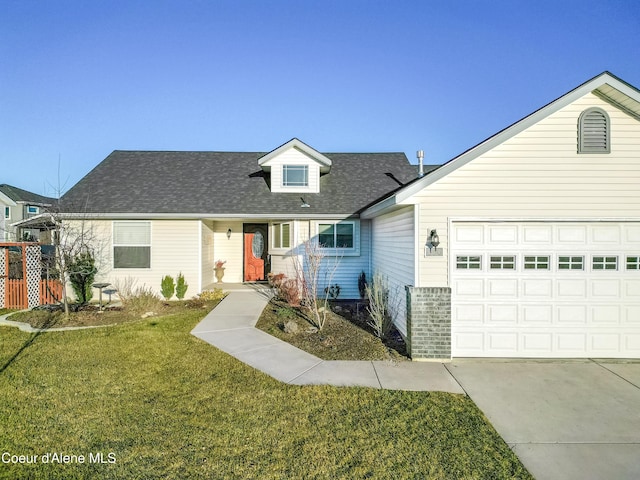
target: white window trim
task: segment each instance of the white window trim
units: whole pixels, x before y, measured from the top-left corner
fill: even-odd
[[[625,271],[633,271],[635,272],[640,271],[640,254],[636,255],[625,255]],[[632,259],[634,260],[629,260]]]
[[[340,224],[349,224],[353,225],[353,247],[349,248],[328,248],[322,247],[321,249],[324,254],[328,256],[360,256],[360,224],[359,220],[320,220],[315,222],[315,233],[314,238],[317,242],[318,240],[320,225],[331,224],[335,225]],[[334,228],[334,238],[337,233]]]
[[[310,181],[310,170],[309,165],[299,164],[283,164],[282,167],[282,187],[286,189],[308,189]],[[293,185],[287,184],[285,178],[286,178],[285,171],[290,167],[299,168],[303,168],[305,172],[306,182],[305,184],[299,184]]]
[[[111,233],[112,242],[111,251],[112,259],[111,264],[114,271],[129,271],[142,270],[147,271],[153,269],[153,259],[152,252],[153,236],[152,221],[139,221],[133,220],[129,221],[123,220],[112,221],[112,235]],[[115,225],[124,223],[145,223],[149,225],[149,245],[137,244],[115,244]],[[115,267],[115,247],[128,247],[126,246],[143,247],[148,246],[150,251],[149,267]]]
[[[564,273],[569,272],[586,272],[586,260],[585,255],[573,254],[569,253],[557,254],[556,265],[556,271]],[[568,262],[561,262],[561,257],[568,257]],[[572,269],[573,265],[581,264],[581,268],[573,268]],[[560,267],[561,263],[569,266],[564,269]],[[573,258],[580,258],[580,262],[574,261]]]
[[[456,254],[454,258],[453,267],[458,272],[465,272],[470,271],[475,272],[484,270],[483,267],[483,254]],[[471,268],[471,265],[478,265],[478,268]],[[471,259],[473,258],[477,258],[477,261]],[[466,260],[458,260],[462,258]],[[461,266],[458,265],[465,265]]]
[[[27,205],[26,210],[28,215],[38,215],[40,212],[40,208],[37,206],[31,205]],[[30,210],[34,209],[33,210],[33,211]]]
[[[620,260],[618,255],[610,255],[602,254],[604,255],[597,254],[599,255],[591,255],[591,267],[592,271],[597,272],[615,272],[619,271],[620,265]],[[607,260],[612,258],[615,259],[613,264]],[[596,263],[596,258],[602,258],[602,261]],[[616,268],[607,268],[607,266],[611,266],[612,265]],[[603,268],[596,268],[596,264],[602,267]]]
[[[506,270],[515,271],[517,264],[517,256],[514,254],[507,254],[503,255],[499,254],[490,254],[488,259],[489,263],[489,270]]]
[[[551,271],[553,263],[553,259],[552,255],[548,253],[544,254],[530,253],[524,253],[523,256],[522,267],[522,271],[527,273],[534,272],[538,271],[547,272]],[[525,266],[532,265],[532,267],[528,268]],[[545,264],[546,264],[546,268],[541,267]],[[529,258],[533,258],[533,260],[526,260]]]
[[[5,206],[4,218],[7,220],[11,219],[11,207],[9,206]]]
[[[289,251],[294,248],[296,244],[295,239],[297,238],[296,233],[296,222],[292,221],[283,221],[281,222],[275,222],[271,224],[271,230],[270,234],[271,240],[271,252],[277,254],[283,254]],[[287,247],[276,246],[274,242],[276,238],[275,231],[276,228],[281,228],[282,224],[287,224],[290,226],[290,230],[289,235],[290,245]]]

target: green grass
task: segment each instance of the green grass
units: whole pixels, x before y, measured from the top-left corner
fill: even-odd
[[[53,452],[87,457],[84,464],[43,464],[25,465],[0,463],[0,478],[212,478],[216,479],[365,478],[388,479],[531,478],[470,399],[464,396],[441,393],[385,391],[371,389],[283,385],[188,334],[203,315],[203,311],[192,311],[105,328],[29,335],[14,328],[0,327],[0,454],[37,455]],[[89,464],[88,454],[114,454],[115,464]]]

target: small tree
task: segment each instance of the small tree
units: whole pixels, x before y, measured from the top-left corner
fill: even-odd
[[[328,310],[327,306],[330,293],[330,288],[323,289],[324,284],[329,286],[338,267],[339,263],[339,258],[335,257],[333,262],[325,260],[326,254],[317,240],[311,240],[305,243],[302,259],[298,258],[295,264],[296,275],[298,283],[301,287],[301,294],[302,304],[308,312],[309,320],[318,330],[322,330],[326,322]]]
[[[188,288],[188,286],[182,273],[180,272],[177,277],[176,292],[176,297],[181,301],[184,297]]]
[[[79,301],[84,304],[89,302],[93,296],[92,285],[94,281],[97,270],[94,257],[91,251],[87,247],[74,256],[67,255],[66,261],[67,271],[69,276],[69,280],[76,296]]]
[[[161,285],[161,293],[165,300],[169,301],[174,294],[175,287],[175,283],[173,277],[167,275],[162,278]]]

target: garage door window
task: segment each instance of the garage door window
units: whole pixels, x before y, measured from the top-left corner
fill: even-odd
[[[558,270],[584,270],[584,256],[558,256]]]
[[[592,270],[618,270],[618,256],[594,256],[592,259]]]
[[[627,256],[626,259],[626,269],[629,270],[640,270],[640,257],[638,256]]]
[[[479,270],[481,267],[481,256],[456,256],[456,268],[464,270],[467,269],[472,269]]]
[[[516,269],[515,268],[515,256],[490,256],[490,269],[512,270]]]
[[[524,256],[524,266],[525,270],[550,270],[550,256]]]

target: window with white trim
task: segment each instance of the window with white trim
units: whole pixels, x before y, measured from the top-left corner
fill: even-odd
[[[591,108],[586,110],[580,115],[578,123],[578,153],[610,153],[610,123],[609,118],[606,112],[599,108]]]
[[[309,187],[309,169],[308,165],[283,165],[283,176],[282,178],[284,187]]]
[[[584,256],[558,256],[558,270],[584,270]]]
[[[151,222],[147,221],[113,221],[113,252],[114,268],[150,268],[151,238]]]
[[[329,248],[350,249],[354,248],[355,242],[355,224],[352,222],[338,222],[326,223],[320,222],[318,225],[318,243],[324,248]]]
[[[10,219],[11,217],[11,208],[9,206],[5,206],[4,218],[6,219]]]
[[[291,246],[292,227],[291,223],[279,223],[273,225],[273,248],[275,249],[290,248]]]
[[[627,256],[626,259],[626,269],[629,270],[640,270],[640,256]]]
[[[490,256],[490,269],[494,269],[515,270],[515,256],[511,255],[505,256]]]
[[[550,270],[550,257],[542,255],[526,255],[524,258],[524,270]]]
[[[618,256],[592,256],[592,270],[618,270]]]
[[[36,215],[40,213],[39,207],[31,205],[29,205],[25,208],[27,209],[27,214],[30,215]]]
[[[481,269],[481,256],[456,256],[456,269]]]

